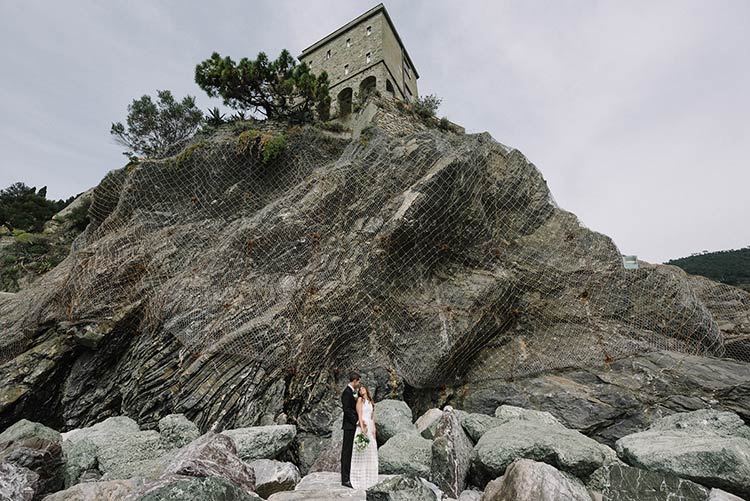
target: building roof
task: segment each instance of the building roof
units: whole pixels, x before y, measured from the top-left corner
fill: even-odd
[[[298,59],[300,59],[324,44],[336,38],[353,27],[359,24],[381,12],[383,13],[391,28],[396,38],[403,50],[405,56],[408,61],[411,68],[414,71],[416,78],[420,78],[418,72],[406,49],[406,48],[399,35],[392,20],[389,15],[384,5],[381,3],[328,35],[312,45],[303,50]]]

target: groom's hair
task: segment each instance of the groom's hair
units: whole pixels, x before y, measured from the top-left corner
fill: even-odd
[[[353,372],[353,371],[349,373],[349,380],[350,382],[361,379],[360,375],[356,372]]]

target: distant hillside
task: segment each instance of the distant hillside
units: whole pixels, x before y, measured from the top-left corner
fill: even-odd
[[[742,249],[702,253],[669,261],[665,264],[676,265],[691,274],[704,276],[716,281],[750,290],[750,246]]]

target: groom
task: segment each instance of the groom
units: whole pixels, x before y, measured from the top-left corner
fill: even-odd
[[[341,396],[343,415],[342,425],[343,433],[343,440],[341,452],[341,481],[342,485],[351,488],[350,477],[350,471],[354,437],[358,419],[356,408],[356,397],[360,383],[360,375],[352,371],[349,375],[349,383],[343,392]]]

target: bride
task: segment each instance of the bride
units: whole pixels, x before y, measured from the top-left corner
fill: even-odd
[[[378,455],[376,439],[376,428],[373,414],[375,406],[368,388],[362,385],[359,388],[359,395],[356,405],[358,417],[358,424],[355,434],[355,443],[351,465],[351,484],[354,489],[367,489],[378,482]],[[361,440],[356,437],[362,433],[366,434],[370,442],[364,447],[355,445]]]

